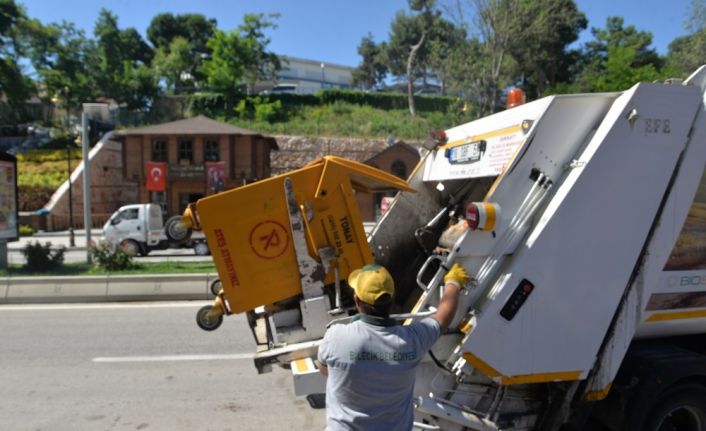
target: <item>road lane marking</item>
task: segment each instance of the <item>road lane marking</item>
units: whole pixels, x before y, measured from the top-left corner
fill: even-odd
[[[254,355],[249,353],[240,353],[238,354],[215,354],[193,355],[175,355],[153,356],[135,356],[113,357],[97,357],[92,359],[92,362],[97,363],[123,363],[146,362],[167,362],[190,361],[235,360],[253,359]]]
[[[135,303],[101,303],[79,304],[60,304],[10,305],[0,305],[0,312],[5,311],[25,311],[48,310],[66,310],[89,309],[124,309],[147,308],[177,308],[200,307],[204,305],[211,305],[214,301],[189,301],[187,302],[173,302]]]

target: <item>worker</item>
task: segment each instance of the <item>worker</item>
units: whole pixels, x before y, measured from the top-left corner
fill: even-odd
[[[328,376],[326,385],[327,431],[344,430],[411,430],[413,425],[413,407],[412,402],[416,368],[425,354],[450,324],[456,312],[459,293],[468,281],[469,277],[463,268],[456,263],[444,277],[445,289],[436,313],[431,316],[404,326],[389,318],[395,291],[393,279],[385,268],[379,265],[371,264],[352,272],[347,281],[353,289],[355,305],[359,313],[350,323],[333,325],[327,331],[319,348],[317,364],[324,375]]]

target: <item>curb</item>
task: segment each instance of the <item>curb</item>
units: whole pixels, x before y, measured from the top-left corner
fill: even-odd
[[[160,275],[119,275],[83,276],[29,277],[0,277],[0,304],[41,303],[129,301],[190,300],[213,299],[209,286],[211,281],[219,277],[215,272],[206,274]]]

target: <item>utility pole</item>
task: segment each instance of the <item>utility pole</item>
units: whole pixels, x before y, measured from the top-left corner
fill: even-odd
[[[91,232],[92,224],[90,196],[90,181],[89,158],[89,127],[87,114],[84,110],[82,113],[82,139],[83,165],[83,191],[84,213],[84,223],[86,239],[87,261],[89,265],[92,263],[90,246],[91,246]]]
[[[74,225],[73,212],[73,207],[72,184],[71,177],[72,173],[71,166],[71,144],[67,144],[67,161],[68,183],[68,198],[69,220],[69,247],[75,247]]]

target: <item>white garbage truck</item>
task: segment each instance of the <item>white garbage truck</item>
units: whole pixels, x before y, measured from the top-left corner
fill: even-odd
[[[124,205],[113,213],[103,227],[102,232],[102,239],[120,248],[131,256],[145,256],[154,250],[162,250],[172,248],[192,248],[196,255],[204,256],[210,253],[204,234],[199,231],[194,231],[184,223],[182,216],[174,216],[163,222],[163,214],[159,205],[152,203]]]
[[[274,364],[291,368],[297,395],[309,395],[324,391],[323,379],[313,361],[327,325],[345,324],[355,312],[346,276],[362,264],[376,262],[388,268],[396,282],[395,317],[402,323],[433,314],[439,301],[446,269],[458,262],[471,276],[450,329],[437,341],[419,367],[415,384],[415,428],[423,430],[536,430],[603,429],[637,431],[706,431],[706,116],[705,111],[706,68],[702,67],[687,79],[637,84],[623,92],[550,96],[433,134],[407,184],[363,165],[330,156],[296,171],[197,201],[198,217],[210,244],[223,287],[215,303],[199,311],[196,322],[205,329],[215,329],[226,314],[245,313],[257,344],[254,362],[258,372],[266,372]],[[401,190],[366,240],[355,203],[355,192],[375,192],[388,188]]]

